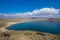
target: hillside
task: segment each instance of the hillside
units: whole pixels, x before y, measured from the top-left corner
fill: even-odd
[[[60,40],[60,35],[56,34],[47,33],[43,32],[39,32],[31,31],[8,31],[4,32],[0,32],[0,40]]]

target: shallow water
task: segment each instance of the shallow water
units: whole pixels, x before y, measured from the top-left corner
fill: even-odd
[[[26,22],[17,24],[10,26],[7,28],[5,29],[12,30],[30,30],[34,31],[47,32],[56,34],[60,34],[60,22],[56,22],[46,21],[33,21],[31,22]]]

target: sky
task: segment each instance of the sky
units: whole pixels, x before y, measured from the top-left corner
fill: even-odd
[[[29,17],[33,16],[38,17],[60,17],[60,0],[0,0],[0,17],[2,15],[6,17],[13,17],[14,14],[14,17]]]

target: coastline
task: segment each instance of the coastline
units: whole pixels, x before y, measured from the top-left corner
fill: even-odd
[[[10,30],[6,29],[8,27],[15,24],[26,22],[31,22],[29,21],[22,21],[18,22],[8,22],[7,25],[1,28],[0,29],[2,32],[8,31]]]
[[[25,22],[36,21],[38,20],[21,20],[19,21],[7,21],[6,25],[7,23],[7,25],[3,27],[0,28],[0,31],[4,32],[9,30],[7,29],[6,28],[12,25]],[[47,20],[49,19],[37,19],[40,20]],[[49,21],[50,21],[51,20],[49,20]]]
[[[4,32],[8,30],[6,29],[5,28],[18,23],[20,22],[8,22],[7,25],[1,28],[0,29],[3,33]]]
[[[53,40],[60,40],[60,34],[51,34],[51,33],[47,33],[47,32],[38,32],[38,31],[27,31],[26,29],[25,31],[14,31],[14,30],[8,30],[8,29],[6,29],[8,27],[12,25],[14,25],[19,23],[23,23],[23,22],[37,21],[37,20],[28,20],[28,21],[26,20],[26,21],[13,22],[13,21],[7,22],[7,25],[1,28],[0,28],[0,34],[2,37],[0,37],[0,40],[2,39],[5,38],[5,39],[13,40],[14,39],[14,40],[35,40],[36,39],[36,40],[40,40],[41,39],[41,40],[52,40],[53,39]],[[3,33],[5,33],[7,35],[8,34],[10,35],[10,37],[7,36],[7,38],[5,36],[3,36],[4,35]],[[4,37],[2,38],[2,37]]]

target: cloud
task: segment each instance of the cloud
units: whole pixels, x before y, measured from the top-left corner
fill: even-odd
[[[54,8],[42,8],[44,9],[40,9],[40,13],[47,14],[58,14],[59,12],[59,10]]]
[[[22,13],[13,13],[9,14],[3,13],[4,14],[0,13],[0,17],[2,14],[2,16],[7,17],[14,17],[18,18],[18,17],[22,18],[33,17],[33,16],[36,17],[55,17],[53,16],[58,14],[59,16],[60,14],[59,15],[60,9],[50,8],[43,8],[41,9],[32,10],[34,11],[30,12],[30,11]]]

